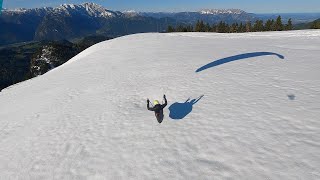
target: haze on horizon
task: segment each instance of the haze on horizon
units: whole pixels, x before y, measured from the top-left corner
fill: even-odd
[[[132,10],[144,12],[170,12],[193,11],[198,11],[202,9],[241,9],[248,12],[255,13],[320,13],[320,0],[281,0],[280,2],[276,0],[255,0],[253,3],[252,0],[181,0],[90,0],[54,0],[56,1],[48,0],[30,0],[26,1],[18,0],[3,0],[3,8],[13,9],[16,8],[25,8],[48,7],[55,7],[65,3],[70,4],[80,4],[86,2],[91,2],[99,4],[110,10],[120,10],[118,11]]]

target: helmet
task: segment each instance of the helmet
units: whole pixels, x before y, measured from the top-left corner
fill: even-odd
[[[159,103],[159,101],[158,100],[154,100],[154,105],[160,104]]]

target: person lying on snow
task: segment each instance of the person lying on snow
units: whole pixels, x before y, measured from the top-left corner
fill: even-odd
[[[152,107],[149,106],[149,102],[150,102],[148,98],[147,100],[147,109],[150,111],[154,111],[158,122],[161,123],[163,120],[164,115],[163,114],[163,110],[166,106],[167,104],[167,100],[165,94],[163,97],[165,102],[164,104],[160,104],[158,100],[155,100],[154,102],[154,106]]]

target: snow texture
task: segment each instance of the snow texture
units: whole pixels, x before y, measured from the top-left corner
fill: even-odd
[[[301,179],[312,180],[320,179],[320,62],[319,58],[320,46],[320,31],[316,30],[301,31],[230,34],[202,33],[183,33],[161,34],[153,33],[130,35],[103,42],[93,46],[78,55],[63,65],[43,75],[4,89],[0,94],[0,179],[245,179]],[[146,110],[146,98],[157,99],[161,102],[163,94],[167,95],[168,105],[164,110],[165,118],[162,124],[158,123],[153,113]],[[219,60],[224,60],[222,64],[216,64],[196,72],[199,68]],[[267,52],[282,55],[259,54],[259,52]]]

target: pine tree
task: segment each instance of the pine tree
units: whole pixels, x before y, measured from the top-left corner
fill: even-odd
[[[224,30],[223,22],[221,20],[217,26],[217,30],[216,30],[218,33],[222,33]]]
[[[201,19],[200,24],[200,32],[205,32],[205,25],[203,21]]]
[[[200,25],[200,21],[198,19],[197,22],[195,26],[195,32],[199,32],[200,28],[199,29]]]
[[[225,27],[225,29],[224,33],[230,32],[230,25],[226,23],[224,23]]]
[[[237,33],[239,30],[239,25],[237,23],[233,23],[230,27],[229,32],[232,33]]]
[[[252,28],[251,22],[249,20],[246,24],[246,32],[251,32]]]
[[[286,24],[286,28],[284,29],[288,30],[292,30],[293,28],[291,17],[288,21],[288,24]]]
[[[276,31],[276,24],[273,18],[271,21],[272,26],[271,27],[271,31]]]
[[[206,23],[204,26],[204,31],[206,32],[210,32],[211,31],[211,27],[210,27],[209,23]]]
[[[280,14],[276,20],[275,25],[275,31],[282,31],[283,30],[283,26],[281,17]]]
[[[225,33],[229,32],[229,25],[224,22],[220,21],[220,22],[217,27],[217,32],[221,33]]]
[[[232,33],[235,31],[234,22],[229,28],[229,31],[227,32]]]
[[[264,28],[263,21],[261,20],[257,20],[254,25],[253,30],[253,31],[258,32],[260,32],[264,30]]]
[[[175,32],[175,28],[170,25],[169,25],[167,29],[167,32]]]
[[[195,31],[198,32],[205,32],[205,26],[203,21],[202,20],[200,21],[198,20],[196,24]]]
[[[256,32],[257,30],[258,32],[258,24],[259,20],[255,20],[257,21],[254,23],[252,31]]]
[[[211,28],[211,32],[217,32],[217,25],[215,24],[213,24]]]
[[[192,25],[188,25],[186,28],[187,32],[193,32],[194,30],[193,31],[193,26]]]
[[[260,20],[259,23],[259,31],[264,31],[264,24],[263,20]]]
[[[246,31],[245,24],[244,26],[242,22],[241,21],[239,28],[239,32],[245,32]]]
[[[182,32],[183,28],[183,27],[180,23],[176,28],[176,32]]]
[[[268,19],[265,24],[264,29],[264,31],[272,31],[273,27],[273,20]]]

